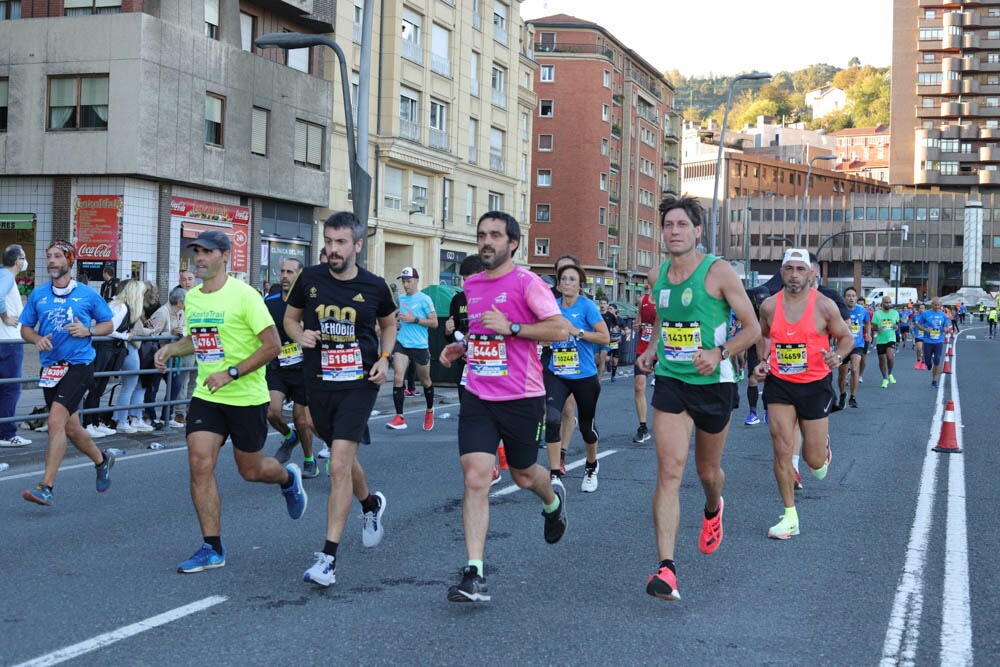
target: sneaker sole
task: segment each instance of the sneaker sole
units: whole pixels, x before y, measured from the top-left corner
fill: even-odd
[[[672,588],[654,575],[647,583],[646,592],[650,595],[665,601],[678,601],[681,599],[678,591]]]
[[[47,502],[35,496],[29,491],[25,490],[22,495],[23,499],[36,504],[44,506],[52,506],[52,501]]]
[[[448,590],[447,598],[449,601],[456,602],[481,602],[490,601],[490,596],[482,593],[475,593],[469,594],[456,587],[454,587]]]
[[[201,572],[207,570],[220,568],[225,566],[225,561],[220,562],[222,563],[210,564],[191,569],[183,569],[179,566],[176,572],[184,574],[189,574]]]
[[[768,531],[768,537],[772,539],[783,540],[790,539],[791,536],[797,536],[801,533],[797,527],[791,531],[787,533],[773,533],[770,531]]]
[[[382,528],[382,518],[385,512],[387,505],[387,501],[384,495],[380,491],[373,494],[380,498],[380,507],[375,518],[376,525],[383,529],[375,536],[374,541],[370,544],[365,541],[365,536],[364,531],[362,536],[363,546],[367,548],[373,548],[379,545],[384,535],[384,528]]]
[[[407,424],[395,425],[394,425],[390,423],[386,423],[386,428],[394,430],[403,430],[407,429],[408,425]]]
[[[303,576],[303,581],[309,583],[315,584],[315,585],[323,587],[327,587],[336,582],[335,574],[329,581],[322,581],[315,579],[311,578],[307,571]]]

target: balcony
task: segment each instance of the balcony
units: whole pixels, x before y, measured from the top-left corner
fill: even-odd
[[[916,169],[914,175],[914,183],[920,185],[932,185],[940,183],[940,172],[934,169],[930,170],[924,170]]]
[[[431,128],[429,131],[429,146],[435,149],[447,151],[449,148],[449,138],[447,132],[439,129]]]
[[[507,98],[504,91],[491,88],[491,104],[496,107],[503,109],[507,109]]]
[[[503,152],[499,150],[491,148],[489,157],[490,163],[489,168],[493,171],[501,174],[505,172],[505,164]]]
[[[921,106],[916,108],[916,117],[919,119],[932,119],[940,117],[940,107],[923,107]]]
[[[636,107],[636,114],[645,119],[649,122],[655,125],[658,125],[658,119],[655,112],[651,107],[645,107],[640,105]]]
[[[963,116],[975,116],[979,114],[979,106],[978,102],[971,101],[961,103],[962,113]]]
[[[649,76],[633,68],[626,69],[626,77],[639,85],[651,94],[658,100],[662,100],[660,89],[656,82]]]
[[[961,50],[963,43],[962,35],[945,34],[942,38],[941,47],[944,50]]]
[[[1000,148],[987,146],[983,146],[979,148],[979,162],[997,163],[1000,162]]]
[[[963,59],[958,57],[944,57],[941,61],[941,71],[946,72],[960,72]]]
[[[621,106],[623,103],[624,99],[624,95],[622,94],[614,94],[613,97],[613,104],[617,106]]]
[[[980,38],[978,34],[970,32],[962,34],[962,48],[968,50],[976,50],[981,48],[980,43]],[[950,37],[950,35],[945,38]]]
[[[407,39],[403,39],[403,57],[412,62],[422,65],[424,62],[424,50],[420,45]]]
[[[664,141],[672,143],[679,143],[680,139],[675,133],[669,128],[665,130],[664,137]]]
[[[1000,128],[990,128],[984,127],[980,129],[980,138],[985,140],[986,139],[1000,139]]]
[[[962,84],[962,94],[968,95],[969,94],[980,94],[980,81],[977,79],[966,79],[961,82]]]
[[[437,73],[450,78],[450,60],[446,57],[432,54],[431,61],[431,70]]]
[[[974,28],[982,25],[982,21],[981,14],[977,11],[964,11],[962,19],[962,26],[969,28]]]
[[[958,95],[961,91],[961,81],[956,79],[947,79],[942,81],[940,89],[940,95]]]
[[[962,114],[961,104],[954,102],[942,102],[940,108],[940,118],[956,118]]]
[[[542,43],[540,42],[535,44],[535,53],[559,53],[570,54],[593,55],[601,56],[609,60],[613,60],[613,52],[609,49],[603,46],[592,43]]]
[[[399,133],[402,138],[418,142],[420,141],[421,130],[419,123],[406,119],[400,117],[400,128]]]
[[[621,134],[621,127],[617,124],[613,124],[611,128],[611,134],[613,138],[620,138]]]
[[[980,59],[976,57],[972,56],[966,56],[962,58],[962,72],[972,72],[979,71],[980,67]]]
[[[941,18],[944,27],[956,26],[960,27],[964,25],[964,17],[962,13],[958,12],[945,12]]]
[[[505,46],[509,45],[508,44],[508,34],[506,28],[502,26],[495,23],[494,26],[493,36],[493,40]]]

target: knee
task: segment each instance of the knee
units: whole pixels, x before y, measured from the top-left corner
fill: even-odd
[[[283,422],[282,415],[282,409],[280,405],[276,408],[268,407],[267,417],[268,421],[272,426],[276,426]]]

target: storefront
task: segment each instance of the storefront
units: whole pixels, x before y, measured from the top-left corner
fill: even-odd
[[[466,252],[442,249],[440,252],[440,273],[439,284],[447,286],[460,286],[461,282],[459,270],[461,262],[468,256]]]
[[[280,281],[280,265],[286,259],[296,259],[306,266],[313,263],[311,250],[313,242],[314,212],[312,207],[296,205],[278,201],[264,200],[261,207],[261,268],[260,275],[261,285],[256,287],[262,288],[265,282],[274,285]]]
[[[251,215],[249,207],[206,201],[183,197],[171,197],[171,209],[172,223],[179,220],[181,229],[180,262],[180,271],[193,270],[193,252],[187,248],[191,241],[204,231],[213,230],[224,232],[229,238],[232,246],[228,275],[246,282],[249,269],[250,234],[249,229]]]
[[[22,246],[29,261],[29,270],[18,275],[17,282],[22,295],[29,295],[34,285],[36,246],[36,227],[37,221],[35,213],[0,213],[0,252],[9,245],[18,244]]]

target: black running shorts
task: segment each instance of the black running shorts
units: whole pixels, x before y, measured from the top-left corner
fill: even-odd
[[[331,391],[311,391],[310,396],[310,410],[316,432],[326,443],[331,443],[335,440],[344,440],[357,443],[362,439],[378,394],[378,386],[373,385],[369,387]]]
[[[521,470],[529,468],[537,462],[539,445],[545,410],[545,397],[541,396],[505,401],[485,401],[467,390],[461,393],[461,408],[459,418],[458,438],[460,455],[479,452],[495,454],[500,440],[504,443],[507,461],[510,467]]]
[[[197,397],[192,397],[186,420],[186,435],[203,431],[215,433],[231,439],[235,448],[243,452],[254,453],[263,450],[268,431],[267,416],[268,403],[248,406],[233,406],[226,404],[207,401]]]
[[[738,386],[733,382],[714,383],[705,385],[697,385],[684,382],[675,378],[657,374],[652,403],[654,409],[673,414],[687,413],[692,419],[696,428],[706,433],[713,434],[722,432],[729,423],[732,411],[739,407]]]
[[[428,348],[408,348],[404,347],[397,342],[394,347],[393,354],[401,354],[408,357],[411,362],[418,365],[427,365],[429,362],[429,352]]]
[[[769,406],[776,404],[784,404],[793,406],[799,419],[806,420],[824,419],[829,415],[830,409],[836,396],[833,388],[832,373],[821,379],[806,383],[798,383],[790,382],[774,374],[768,376],[766,387],[767,402]]]
[[[303,366],[299,364],[291,367],[282,368],[266,367],[266,377],[268,390],[282,393],[286,399],[290,399],[297,405],[308,405],[308,397],[306,389]]]
[[[79,409],[86,393],[93,383],[94,366],[91,362],[87,364],[70,364],[66,373],[55,387],[43,388],[43,396],[46,407],[49,411],[54,402],[64,406],[70,414],[76,413]]]

